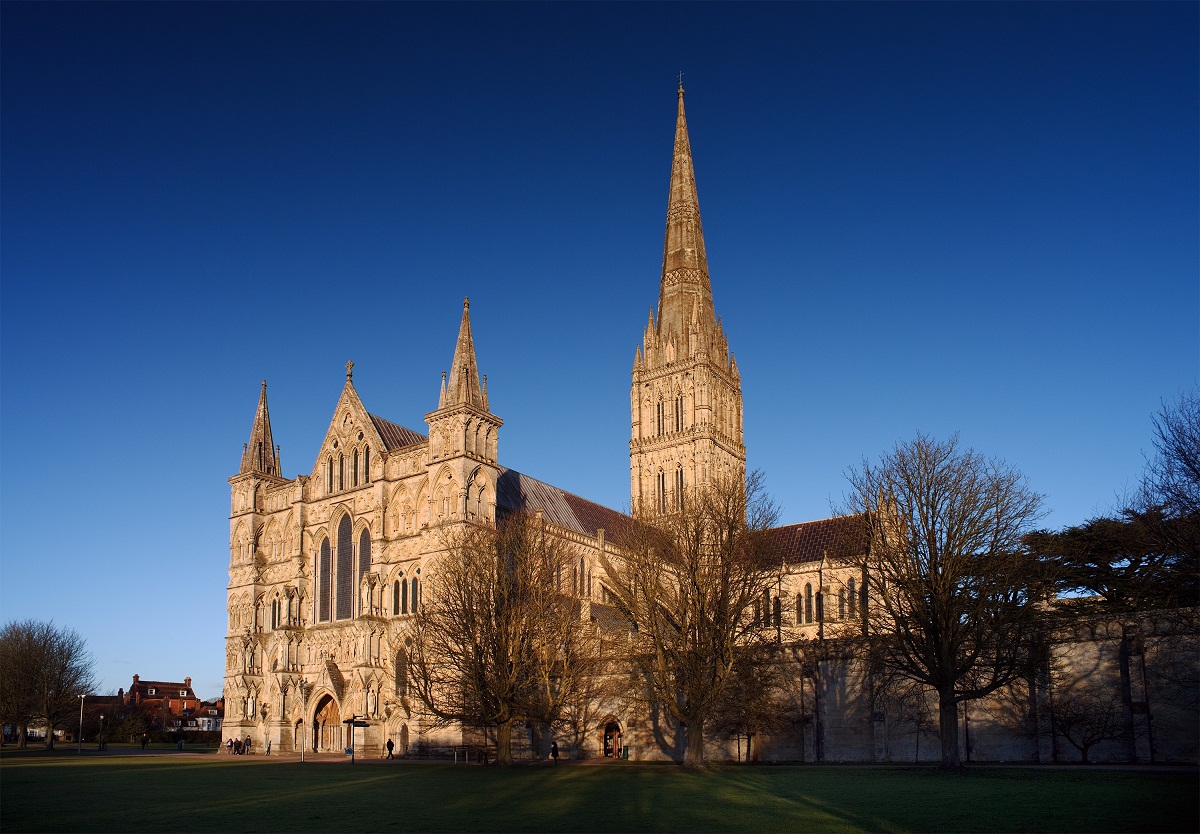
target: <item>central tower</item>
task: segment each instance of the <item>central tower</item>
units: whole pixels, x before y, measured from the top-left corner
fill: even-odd
[[[742,478],[745,471],[740,376],[714,306],[700,218],[696,185],[684,110],[684,90],[680,84],[657,319],[652,309],[641,346],[636,350],[632,374],[631,401],[631,504],[633,511],[666,513],[683,507],[687,490],[720,478]]]

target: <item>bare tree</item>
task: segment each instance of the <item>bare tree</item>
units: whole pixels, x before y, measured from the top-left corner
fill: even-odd
[[[495,732],[498,764],[510,764],[512,732],[516,721],[532,720],[552,724],[584,693],[591,670],[594,626],[581,620],[578,601],[563,584],[578,556],[567,540],[553,534],[540,519],[519,512],[493,526],[460,527],[447,542],[447,549],[432,568],[431,588],[415,618],[411,636],[412,688],[425,706],[439,720],[489,729]]]
[[[638,510],[636,524],[631,525],[621,555],[602,559],[610,591],[636,626],[632,650],[637,676],[644,681],[655,704],[686,729],[685,765],[698,768],[704,765],[704,734],[735,677],[740,660],[770,638],[751,617],[752,607],[778,580],[779,564],[770,558],[763,533],[775,523],[777,511],[761,490],[761,475],[753,473],[743,480],[725,480],[689,491],[681,509],[662,516]]]
[[[959,702],[982,697],[1026,673],[1039,620],[1037,605],[1052,590],[1046,566],[1025,552],[1021,538],[1041,513],[1041,497],[1028,487],[1022,475],[1002,462],[959,449],[957,437],[941,442],[920,433],[915,440],[897,445],[875,465],[865,461],[848,475],[852,490],[847,499],[849,512],[865,514],[871,536],[862,567],[873,586],[866,618],[870,662],[934,689],[938,695],[942,767],[960,767],[957,737]]]
[[[1183,395],[1175,408],[1165,405],[1154,420],[1156,455],[1149,463],[1143,478],[1143,504],[1162,509],[1169,518],[1200,517],[1200,388]]]
[[[1050,672],[1053,704],[1051,722],[1054,733],[1066,740],[1079,751],[1082,763],[1088,764],[1090,748],[1105,741],[1128,741],[1132,731],[1121,689],[1112,675],[1105,676],[1095,669],[1091,674],[1080,674],[1078,669],[1062,669],[1059,662],[1052,662]]]
[[[78,710],[78,698],[93,687],[93,661],[86,649],[86,641],[74,630],[56,628],[52,622],[32,620],[8,622],[0,632],[0,709],[6,721],[16,723],[21,729],[21,745],[26,745],[28,726],[31,721],[41,720],[46,726],[46,747],[53,748],[55,729]]]

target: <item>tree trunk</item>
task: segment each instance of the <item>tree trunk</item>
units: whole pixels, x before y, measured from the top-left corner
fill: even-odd
[[[512,764],[511,742],[512,736],[512,719],[500,724],[496,727],[496,764],[503,766]]]
[[[941,760],[941,768],[946,769],[957,769],[961,767],[958,744],[958,714],[957,703],[954,699],[952,692],[941,692],[939,696],[939,724],[942,755]]]
[[[700,719],[689,722],[686,727],[686,744],[684,762],[684,767],[699,769],[705,767],[704,750],[703,723]]]

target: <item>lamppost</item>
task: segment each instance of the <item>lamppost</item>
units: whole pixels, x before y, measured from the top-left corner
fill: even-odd
[[[77,754],[81,754],[82,734],[83,714],[85,694],[81,694],[80,697],[81,702],[79,724],[79,731],[77,739]]]
[[[102,713],[100,716],[99,743],[99,750],[104,750],[103,730],[103,726],[104,716]]]

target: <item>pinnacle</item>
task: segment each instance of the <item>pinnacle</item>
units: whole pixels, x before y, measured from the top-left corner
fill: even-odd
[[[486,410],[487,406],[478,371],[469,318],[469,299],[464,299],[462,317],[452,365],[449,374],[448,382],[444,382],[443,395],[440,407],[447,407],[459,405],[470,405]]]
[[[267,382],[263,379],[258,403],[248,443],[244,447],[239,474],[252,472],[263,473],[276,476],[280,476],[279,454],[273,442],[267,399]]]

